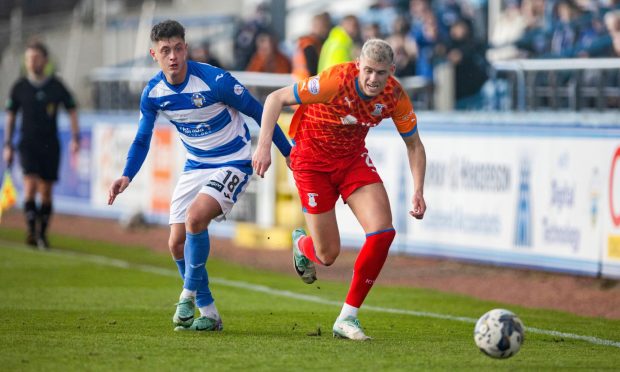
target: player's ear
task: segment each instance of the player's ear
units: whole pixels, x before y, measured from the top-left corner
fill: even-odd
[[[361,68],[360,67],[360,62],[359,58],[360,57],[356,58],[355,63],[357,69]]]
[[[151,49],[150,47],[149,51],[149,55],[150,54],[154,61],[156,61],[155,52],[152,47]]]
[[[393,75],[394,75],[396,67],[394,63],[393,62],[390,66],[390,74]]]

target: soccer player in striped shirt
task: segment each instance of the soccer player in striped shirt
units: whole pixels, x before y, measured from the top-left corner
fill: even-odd
[[[173,319],[175,330],[210,331],[222,329],[222,322],[209,287],[206,263],[210,249],[208,226],[212,220],[223,221],[246,188],[252,172],[250,132],[240,113],[244,113],[260,124],[262,106],[235,78],[225,71],[210,65],[187,60],[188,50],[183,26],[176,21],[168,20],[155,25],[151,32],[152,47],[149,52],[162,70],[149,81],[142,94],[140,106],[140,119],[137,134],[130,148],[123,174],[110,185],[108,204],[112,204],[117,196],[125,190],[139,170],[147,155],[156,118],[161,115],[170,121],[176,128],[187,151],[185,167],[178,181],[171,200],[169,224],[171,228],[169,247],[184,281],[184,285]],[[274,142],[288,163],[291,145],[276,123]],[[194,320],[195,306],[199,307],[200,317]]]
[[[395,69],[392,48],[384,41],[373,38],[364,44],[358,61],[336,65],[315,76],[278,90],[269,95],[265,103],[258,145],[253,157],[253,167],[261,177],[270,165],[270,146],[275,122],[284,106],[300,104],[292,119],[290,135],[295,141],[291,155],[291,166],[310,234],[299,228],[293,232],[293,252],[295,269],[304,282],[311,283],[316,280],[315,264],[330,266],[340,253],[340,240],[335,211],[335,204],[339,196],[347,203],[366,233],[366,240],[355,262],[351,285],[341,312],[333,327],[334,336],[357,340],[368,339],[358,321],[358,311],[378,276],[387,257],[389,248],[395,236],[387,193],[365,147],[365,138],[370,128],[378,125],[383,119],[391,117],[406,146],[414,187],[410,215],[418,219],[423,218],[426,208],[423,191],[426,163],[425,151],[417,129],[417,119],[408,96],[401,86],[392,76]]]

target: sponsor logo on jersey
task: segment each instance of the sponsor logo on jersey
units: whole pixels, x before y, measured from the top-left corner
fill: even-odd
[[[162,109],[169,105],[172,102],[170,101],[166,101],[160,104],[160,108],[162,108]]]
[[[311,78],[308,83],[308,89],[311,94],[316,95],[320,92],[320,87],[319,78],[315,76],[316,77]]]
[[[375,103],[375,108],[371,115],[376,116],[380,116],[382,115],[382,111],[385,106],[385,105],[378,103],[376,105]]]
[[[203,106],[205,102],[205,100],[204,96],[200,93],[194,93],[192,96],[192,102],[194,106],[199,108]]]
[[[315,207],[318,205],[316,201],[316,197],[319,195],[316,193],[308,193],[308,205],[311,207]]]
[[[215,79],[216,82],[224,76],[224,74],[218,74]]]
[[[208,184],[205,186],[213,188],[220,192],[224,189],[224,184],[214,180],[210,180]]]
[[[243,86],[239,84],[235,84],[234,89],[234,93],[237,95],[241,95],[244,91],[245,90]]]

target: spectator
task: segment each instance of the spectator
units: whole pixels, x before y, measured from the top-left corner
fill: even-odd
[[[384,34],[383,35],[389,34],[394,31],[391,28],[395,18],[399,15],[394,5],[395,1],[393,0],[376,0],[368,8],[359,15],[359,19],[362,24],[367,25],[375,24],[378,29],[378,35]],[[370,38],[366,38],[363,40],[367,40]]]
[[[429,4],[425,1],[421,0],[415,0],[415,16],[418,20],[412,27],[410,33],[411,38],[415,40],[418,48],[418,57],[416,63],[416,74],[425,78],[431,82],[433,79],[433,65],[437,55],[441,55],[445,54],[445,45],[442,37],[440,36],[437,18],[430,8]]]
[[[297,42],[297,47],[292,60],[293,70],[293,74],[296,80],[302,80],[308,77],[318,74],[318,64],[320,52],[323,44],[328,35],[331,28],[331,18],[328,12],[323,12],[312,17],[312,29],[310,34],[300,37]]]
[[[318,71],[320,72],[333,65],[354,60],[357,56],[359,47],[358,44],[360,37],[360,29],[359,22],[356,16],[352,15],[346,15],[341,21],[339,25],[332,28],[321,50],[318,66]]]
[[[560,57],[570,57],[570,53],[576,45],[581,31],[577,24],[577,19],[581,16],[581,12],[573,0],[559,0],[556,5],[555,11],[557,15],[557,20],[552,31],[549,53],[553,56]]]
[[[522,53],[515,47],[514,43],[523,36],[527,26],[526,19],[522,14],[520,5],[518,0],[508,0],[505,9],[498,18],[493,28],[492,34],[489,39],[491,47],[487,52],[487,60],[494,61],[505,60],[519,57]]]
[[[404,16],[400,15],[394,21],[392,28],[394,31],[386,40],[390,45],[394,52],[394,63],[396,68],[394,74],[396,77],[415,75],[416,61],[418,52],[417,45],[413,39],[409,36],[409,24]]]
[[[471,36],[472,27],[470,21],[465,19],[459,19],[451,26],[450,31],[451,41],[448,47],[447,58],[455,67],[455,92],[456,108],[469,110],[482,108],[483,100],[480,90],[487,79],[487,63],[484,57],[484,47]]]
[[[278,48],[275,36],[270,33],[260,33],[256,39],[256,51],[251,58],[246,70],[256,72],[281,73],[291,73],[291,64],[289,60]]]
[[[378,23],[372,22],[374,23],[369,23],[364,25],[362,29],[362,41],[366,41],[372,39],[383,39],[383,34],[381,30],[380,26]]]
[[[203,41],[196,46],[190,49],[190,59],[194,61],[203,63],[207,63],[215,67],[222,67],[221,63],[217,58],[213,56],[210,49],[210,45],[208,41]]]
[[[269,31],[270,22],[271,23],[268,4],[264,2],[258,5],[254,14],[249,19],[245,20],[237,27],[237,31],[234,37],[233,46],[234,63],[235,63],[234,69],[239,70],[245,70],[252,56],[256,50],[256,39],[258,34]]]

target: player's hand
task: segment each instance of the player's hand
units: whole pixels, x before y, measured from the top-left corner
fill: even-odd
[[[413,197],[412,204],[412,209],[409,213],[411,216],[417,219],[422,219],[424,215],[426,210],[426,206],[424,198],[421,192],[416,192]]]
[[[5,163],[7,168],[10,168],[12,164],[13,159],[14,151],[12,146],[5,145],[3,149],[3,159]]]
[[[70,145],[69,143],[71,153],[75,155],[76,154],[79,152],[80,146],[80,142],[78,139],[74,138],[72,140],[71,138]]]
[[[271,164],[271,151],[270,147],[263,148],[259,147],[255,152],[252,159],[252,165],[254,170],[256,171],[257,175],[263,178],[265,173],[268,169]]]
[[[113,182],[109,189],[109,192],[108,205],[112,205],[117,195],[123,192],[129,185],[130,181],[128,177],[124,176],[123,176]]]

